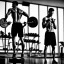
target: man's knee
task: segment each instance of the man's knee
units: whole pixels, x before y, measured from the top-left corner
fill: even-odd
[[[22,45],[22,49],[24,52],[24,49],[25,45],[23,43]]]
[[[24,49],[25,46],[22,42],[22,46]]]
[[[55,49],[55,46],[52,46],[52,51],[56,50]]]
[[[47,48],[47,46],[45,46],[45,51]]]

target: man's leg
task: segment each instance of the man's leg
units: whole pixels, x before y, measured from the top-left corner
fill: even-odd
[[[55,55],[55,46],[52,46],[52,51],[53,59],[54,61]]]
[[[13,53],[13,57],[15,57],[15,40],[14,42],[15,38],[16,37],[12,37],[12,41]]]
[[[46,54],[47,46],[45,44],[44,53],[45,63],[43,64],[47,63],[46,58]]]
[[[53,58],[52,64],[57,64],[57,62],[55,60],[55,48],[56,47],[52,46],[52,50]]]
[[[17,26],[15,22],[14,24],[12,24],[11,32],[12,38],[12,42],[13,52],[13,56],[14,58],[16,54],[15,53],[15,38],[17,34],[17,29],[18,31]]]
[[[24,49],[24,44],[21,36],[20,38],[21,41],[22,45],[21,43],[22,47],[22,52],[21,56],[23,57]]]

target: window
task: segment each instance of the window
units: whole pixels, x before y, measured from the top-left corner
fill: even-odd
[[[63,38],[63,9],[62,8],[58,8],[58,18],[59,22],[58,20],[59,24],[59,42],[62,41],[64,41]]]
[[[5,17],[5,2],[0,1],[0,19]],[[2,48],[6,46],[5,45],[4,43],[5,43],[2,39],[1,37],[0,39],[0,49],[4,49]],[[3,31],[5,35],[5,29],[6,28],[2,28],[0,25],[0,30],[1,31]],[[1,32],[0,33],[0,37],[2,35]]]
[[[0,19],[5,17],[5,2],[0,1]],[[6,32],[3,30],[5,29],[0,26],[0,31]]]
[[[40,20],[39,23],[40,23],[39,27],[40,25],[39,29],[40,29],[39,33],[40,37],[39,36],[40,45],[39,45],[41,50],[44,50],[44,45],[45,33],[46,29],[44,28],[43,30],[42,23],[43,21],[42,20],[47,14],[47,6],[39,6],[39,9],[40,13],[39,11],[40,18],[39,16]]]

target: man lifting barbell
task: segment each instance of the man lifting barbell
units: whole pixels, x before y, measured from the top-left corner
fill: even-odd
[[[22,45],[22,52],[21,57],[23,57],[24,48],[24,44],[22,39],[23,35],[23,27],[27,25],[26,24],[25,22],[23,26],[22,25],[20,22],[20,20],[23,14],[25,16],[28,18],[30,17],[22,10],[17,7],[18,6],[18,2],[17,1],[13,1],[12,6],[12,8],[8,9],[8,11],[4,19],[6,22],[6,19],[9,17],[7,16],[11,14],[13,20],[12,29],[11,27],[12,40],[13,52],[13,57],[14,59],[16,54],[15,53],[15,44],[14,40],[15,42],[15,37],[17,34],[18,32],[18,37],[20,38]]]

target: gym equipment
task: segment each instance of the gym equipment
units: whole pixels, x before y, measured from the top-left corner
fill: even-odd
[[[30,26],[32,28],[36,27],[38,25],[38,21],[36,17],[29,17],[27,22],[28,26]],[[0,21],[0,26],[3,28],[9,27],[8,26],[12,23],[8,21],[8,22],[3,19],[5,18],[1,18]],[[24,21],[24,23],[25,23],[25,22]]]
[[[62,42],[58,42],[61,43],[62,46],[64,46],[64,42],[60,41]]]
[[[0,25],[3,29],[4,28],[8,27],[11,23],[12,22],[8,22],[3,19],[5,18],[1,18],[0,21]]]
[[[0,38],[13,38],[11,36],[5,35],[1,35]]]
[[[37,40],[25,39],[24,38],[24,42],[35,43],[39,43],[39,40],[35,41]]]
[[[40,44],[39,40],[35,40],[36,36],[37,38],[39,37],[39,34],[36,33],[27,33],[23,35],[26,37],[24,38],[24,42],[26,42],[26,49],[27,49],[27,43],[29,43],[29,52],[28,55],[27,55],[28,57],[33,57],[34,55],[32,54],[32,51],[35,51],[35,56],[36,56],[36,51],[37,53],[41,50],[39,50],[39,44]],[[28,38],[26,38],[27,36]],[[29,38],[30,36],[31,38]],[[37,52],[37,51],[39,51]],[[32,38],[32,39],[31,38]],[[31,45],[31,46],[30,46]]]
[[[61,64],[63,64],[64,62],[64,55],[63,51],[64,43],[63,41],[59,42],[60,43],[61,43],[60,47],[61,53],[60,52]]]
[[[28,27],[29,26],[32,28],[36,27],[38,25],[38,21],[36,17],[30,17],[27,22],[28,23]]]
[[[36,33],[28,33],[24,34],[24,36],[29,36],[34,37],[38,37],[40,36]]]
[[[29,17],[27,22],[22,23],[24,24],[28,24],[29,27],[33,28],[37,26],[38,25],[38,21],[36,17]]]
[[[3,42],[5,39],[5,38],[9,40],[11,38],[12,38],[9,33],[8,35],[6,34],[2,31],[0,31],[0,38],[2,38],[2,42],[3,46],[4,47],[4,43]],[[3,50],[8,50],[8,48],[4,48],[3,47]],[[6,44],[6,46],[7,46],[7,45]]]

